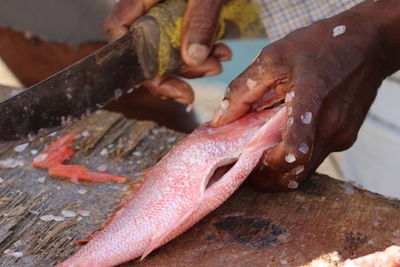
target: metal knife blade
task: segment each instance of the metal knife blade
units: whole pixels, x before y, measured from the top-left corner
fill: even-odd
[[[135,32],[134,30],[120,39],[102,48],[98,51],[19,94],[0,103],[0,139],[1,143],[29,140],[49,133],[54,130],[78,119],[101,107],[124,92],[141,83],[145,78],[143,71],[139,63],[133,39]]]

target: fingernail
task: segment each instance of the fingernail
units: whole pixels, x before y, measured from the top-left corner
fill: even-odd
[[[191,44],[188,48],[188,56],[191,58],[193,66],[194,65],[199,65],[203,63],[207,57],[209,52],[207,47],[205,45],[194,43],[195,44]]]
[[[218,123],[222,115],[222,112],[220,108],[218,108],[215,112],[213,117],[211,121],[211,124],[214,125],[218,125]]]
[[[212,124],[217,125],[224,112],[228,109],[230,105],[229,101],[225,99],[220,103],[219,107],[215,112],[212,120]]]
[[[212,70],[210,71],[205,73],[204,76],[204,77],[208,77],[217,75],[221,72],[217,70],[218,71],[214,70]]]
[[[264,166],[268,166],[268,160],[266,156],[265,156],[263,160],[263,164]]]

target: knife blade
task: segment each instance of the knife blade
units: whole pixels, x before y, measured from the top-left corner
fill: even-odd
[[[12,97],[0,103],[0,147],[32,140],[42,136],[76,121],[105,105],[109,102],[141,84],[144,80],[174,72],[182,63],[179,52],[182,18],[187,4],[187,0],[167,0],[158,4],[133,24],[130,31],[124,36],[43,81]],[[236,36],[243,38],[256,38],[266,36],[260,18],[256,15],[257,7],[253,0],[230,0],[222,8],[217,39]]]

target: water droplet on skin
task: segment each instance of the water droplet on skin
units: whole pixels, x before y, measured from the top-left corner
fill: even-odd
[[[288,107],[287,110],[287,115],[291,115],[293,111],[293,108],[292,107]]]
[[[312,113],[307,111],[308,112],[304,112],[301,116],[301,121],[305,124],[310,124],[312,120]]]
[[[291,91],[287,93],[285,97],[285,102],[289,102],[292,101],[295,96],[295,92],[293,91]]]
[[[293,117],[289,117],[287,121],[287,125],[289,128],[292,124],[293,126],[294,120],[294,118]]]
[[[338,25],[340,26],[336,26],[333,30],[333,32],[332,36],[335,37],[343,34],[346,30],[346,25]]]
[[[257,81],[251,80],[253,79],[248,79],[246,82],[247,87],[251,90],[255,88],[254,87],[257,85]]]
[[[296,161],[296,158],[294,154],[290,153],[285,156],[285,159],[288,163],[292,163]]]
[[[299,146],[299,151],[304,154],[307,154],[309,152],[309,148],[307,144],[305,143],[301,143]]]
[[[228,109],[230,104],[228,100],[223,100],[220,104],[220,108],[221,110],[225,110]]]
[[[299,185],[296,181],[290,180],[288,184],[288,188],[293,189],[294,189],[298,188],[298,184]]]

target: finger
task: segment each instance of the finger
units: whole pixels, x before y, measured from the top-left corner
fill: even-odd
[[[211,55],[215,57],[220,61],[230,61],[232,58],[232,52],[230,48],[226,45],[222,43],[218,43],[220,44],[215,44],[211,53]]]
[[[297,188],[305,179],[311,175],[328,155],[326,150],[315,149],[313,152],[312,157],[310,161],[307,165],[303,167],[299,167],[295,168],[288,172],[284,173],[278,170],[273,170],[267,167],[261,168],[253,172],[249,177],[251,185],[253,186],[255,190],[263,192],[268,192],[285,191]]]
[[[104,22],[104,28],[107,35],[110,41],[116,40],[121,37],[128,32],[131,25],[134,21],[141,16],[151,7],[160,0],[121,0],[115,4],[111,12],[107,17]]]
[[[283,129],[282,142],[274,148],[267,152],[264,161],[273,174],[274,178],[278,180],[280,185],[287,185],[292,188],[306,178],[310,169],[319,161],[323,151],[327,151],[327,147],[323,138],[320,138],[316,144],[315,140],[318,124],[318,114],[322,103],[318,100],[321,97],[315,96],[313,92],[319,92],[322,90],[318,87],[313,88],[310,83],[308,83],[294,88],[294,92],[298,92],[297,95],[292,95],[285,104],[287,107],[287,122]],[[315,145],[318,145],[315,152],[313,151]]]
[[[212,76],[217,75],[222,72],[222,66],[220,62],[214,57],[209,57],[204,63],[198,66],[189,66],[185,65],[178,69],[179,70],[175,73],[178,75],[182,76],[186,78],[197,78],[207,76]]]
[[[263,97],[265,94],[273,98],[263,99],[276,103],[283,99],[287,90],[286,87],[286,72],[284,68],[280,67],[277,60],[274,55],[268,54],[260,54],[261,59],[255,61],[230,84],[227,89],[226,95],[220,106],[215,113],[211,123],[212,126],[216,127],[224,125],[233,121],[239,118],[251,109],[253,105],[258,103]],[[269,93],[270,89],[277,93],[275,94]]]
[[[188,6],[185,12],[182,32],[181,55],[182,58],[185,63],[190,66],[194,66],[202,64],[208,56],[212,48],[217,28],[220,11],[222,6],[223,0],[189,0]]]
[[[231,50],[226,45],[222,44],[216,44],[213,49],[210,56],[208,57],[204,63],[198,66],[192,66],[184,65],[177,70],[176,74],[182,76],[186,78],[197,78],[207,76],[212,76],[220,74],[222,71],[222,66],[220,61],[226,61],[231,59],[232,55]]]
[[[192,89],[189,84],[181,80],[170,77],[164,76],[145,81],[144,84],[152,93],[169,98],[171,98],[180,103],[185,104],[189,104],[193,102],[194,98],[194,94]]]

